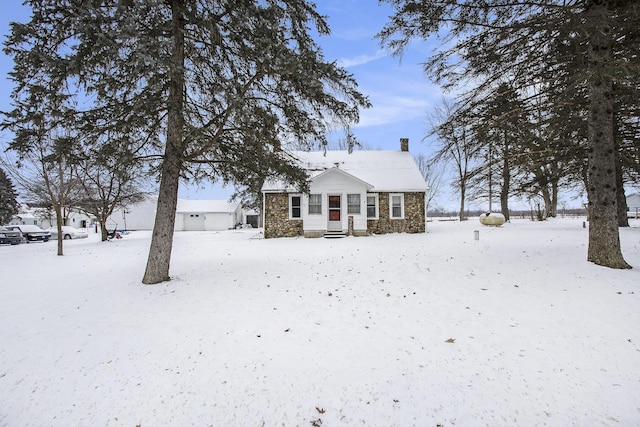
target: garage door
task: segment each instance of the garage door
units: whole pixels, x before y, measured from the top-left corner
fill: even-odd
[[[229,217],[231,216],[227,213],[207,213],[207,230],[227,230],[231,226]]]
[[[184,216],[184,231],[204,231],[204,214],[199,213],[195,213],[191,214],[185,213]]]

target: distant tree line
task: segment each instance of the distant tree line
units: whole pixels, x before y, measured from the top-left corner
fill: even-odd
[[[541,206],[536,204],[531,206],[529,209],[510,209],[509,214],[510,218],[514,219],[529,219],[533,221],[538,221],[543,219],[544,212]],[[434,208],[427,211],[427,216],[430,218],[453,218],[460,219],[459,212],[458,210],[445,209],[441,208]],[[586,218],[586,208],[567,208],[565,209],[559,209],[558,214],[559,217],[573,217],[571,218],[581,217]],[[478,217],[483,214],[487,213],[486,210],[478,209],[467,209],[463,214],[463,220],[474,217]]]

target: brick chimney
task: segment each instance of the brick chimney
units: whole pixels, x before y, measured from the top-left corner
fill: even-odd
[[[400,138],[400,150],[403,152],[408,152],[409,150],[409,138]]]

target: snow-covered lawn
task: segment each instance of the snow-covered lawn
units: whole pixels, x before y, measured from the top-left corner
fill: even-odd
[[[465,222],[430,222],[426,234],[334,239],[262,239],[258,230],[175,233],[171,282],[153,286],[141,285],[151,233],[134,232],[117,241],[101,244],[93,233],[89,239],[65,242],[65,257],[55,256],[55,243],[0,247],[0,426],[358,426],[631,426],[640,424],[640,221],[621,231],[622,251],[634,270],[616,271],[586,263],[587,233],[580,219],[558,219],[541,223],[517,220],[500,228],[483,227],[475,219]]]

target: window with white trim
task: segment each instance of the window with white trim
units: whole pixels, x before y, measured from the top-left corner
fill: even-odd
[[[347,203],[348,207],[347,208],[348,214],[361,214],[360,194],[347,194]]]
[[[297,219],[301,218],[301,204],[302,198],[300,194],[289,194],[289,215],[291,219]]]
[[[377,219],[378,217],[378,195],[376,194],[367,194],[367,218],[370,219]]]
[[[397,194],[389,194],[389,204],[390,212],[389,214],[391,219],[404,219],[404,194],[401,193]]]
[[[322,212],[322,194],[310,194],[309,196],[309,200],[308,213],[311,215],[317,214],[321,214]]]

